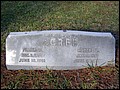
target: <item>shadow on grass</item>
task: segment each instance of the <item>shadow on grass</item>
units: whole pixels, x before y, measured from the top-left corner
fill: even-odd
[[[25,11],[26,10],[22,7],[26,4],[21,5],[23,6],[18,6],[16,5],[20,2],[12,2],[8,1],[10,2],[6,1],[2,1],[1,4],[2,4],[1,7],[2,12],[1,13],[1,32],[2,32],[8,29],[8,27],[11,23],[16,22],[18,16],[24,15],[23,14]]]
[[[54,8],[55,8],[59,6],[56,1],[51,1],[47,2],[43,1],[39,1],[39,4],[38,1],[2,1],[1,4],[1,32],[3,32],[7,30],[8,30],[9,25],[13,23],[17,23],[28,20],[29,17],[32,21],[33,16],[34,17],[36,16],[34,15],[40,11],[43,11],[39,13],[39,16],[41,16],[41,18],[47,14],[48,13],[52,11],[54,6]],[[15,30],[18,31],[20,30]]]

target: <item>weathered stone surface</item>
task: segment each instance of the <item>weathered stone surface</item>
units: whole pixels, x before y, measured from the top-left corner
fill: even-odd
[[[42,31],[22,32],[11,32],[8,36],[6,40],[6,63],[7,69],[15,70],[20,69],[24,69],[28,70],[32,69],[37,70],[37,69],[41,70],[45,70],[48,68],[54,70],[67,70],[84,68],[86,66],[90,66],[87,64],[100,66],[111,65],[109,64],[115,65],[115,39],[112,35],[111,33],[97,32],[74,31],[68,31],[64,32],[59,30],[53,30],[51,31]]]

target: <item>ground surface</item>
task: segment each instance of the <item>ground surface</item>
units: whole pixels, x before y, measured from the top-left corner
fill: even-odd
[[[4,89],[30,88],[40,88],[44,89],[46,88],[50,89],[57,88],[61,89],[72,88],[91,89],[89,88],[102,89],[118,89],[119,87],[119,54],[119,2],[117,1],[63,1],[46,1],[48,2],[40,1],[2,1],[1,4],[1,58],[1,88]],[[116,65],[115,67],[105,66],[107,67],[102,67],[88,68],[76,70],[57,71],[45,70],[47,71],[37,70],[27,70],[29,71],[23,70],[18,70],[14,71],[6,69],[5,60],[6,60],[5,55],[6,57],[5,50],[5,40],[7,36],[10,32],[17,32],[39,30],[60,30],[58,29],[76,30],[83,31],[81,30],[90,31],[96,31],[100,32],[102,31],[107,32],[111,32],[114,36],[116,40]]]

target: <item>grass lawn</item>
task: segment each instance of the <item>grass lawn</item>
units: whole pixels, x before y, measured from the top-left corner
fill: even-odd
[[[111,67],[111,69],[107,67],[103,68],[100,67],[99,69],[94,68],[95,70],[95,75],[90,69],[74,71],[66,75],[69,71],[40,71],[42,70],[37,71],[33,71],[17,70],[18,71],[7,70],[5,64],[5,40],[7,36],[10,32],[20,32],[38,30],[64,30],[62,29],[71,30],[78,30],[95,31],[99,31],[110,32],[114,34],[117,41],[117,45],[119,45],[118,39],[119,35],[119,1],[1,1],[1,54],[2,52],[1,57],[2,61],[1,66],[1,88],[10,88],[8,89],[17,88],[60,88],[58,89],[65,88],[101,88],[99,89],[106,88],[119,88],[119,86],[117,80],[115,76],[119,74],[117,70]],[[89,72],[91,77],[86,78],[82,78],[82,74],[84,76]],[[108,69],[108,73],[103,72]],[[117,56],[117,61],[119,58],[119,56]],[[80,80],[77,78],[81,77],[81,79]],[[78,75],[78,77],[75,76]]]

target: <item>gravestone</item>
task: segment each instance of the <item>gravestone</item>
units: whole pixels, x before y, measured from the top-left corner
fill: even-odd
[[[97,32],[77,31],[72,31],[52,30],[50,31],[42,31],[22,32],[11,32],[6,39],[6,63],[7,69],[14,70],[22,69],[29,70],[33,69],[34,70],[44,70],[48,69],[55,70],[70,70],[84,68],[90,66],[88,65],[98,66],[115,65],[115,39],[112,35],[111,33]]]

